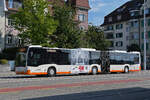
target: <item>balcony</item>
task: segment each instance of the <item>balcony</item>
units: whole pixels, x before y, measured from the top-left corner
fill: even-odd
[[[8,10],[11,10],[16,11],[20,8],[22,7],[22,3],[21,0],[6,0],[6,6]]]

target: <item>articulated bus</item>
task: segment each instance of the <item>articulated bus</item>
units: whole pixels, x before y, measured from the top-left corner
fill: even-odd
[[[99,51],[94,49],[82,48],[74,49],[54,48],[50,48],[39,46],[28,46],[30,47],[22,48],[20,49],[16,57],[15,64],[15,72],[16,74],[33,75],[44,75],[53,76],[63,74],[95,74],[107,72],[123,72],[127,73],[130,71],[140,71],[141,69],[140,64],[141,66],[141,61],[140,54],[139,52],[135,52],[117,51]]]

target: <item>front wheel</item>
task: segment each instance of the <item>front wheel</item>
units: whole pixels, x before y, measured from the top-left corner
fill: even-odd
[[[97,67],[93,67],[92,70],[92,74],[95,75],[99,72],[98,71]]]
[[[48,72],[48,76],[51,77],[52,77],[56,75],[56,70],[53,68],[49,68],[47,74]]]

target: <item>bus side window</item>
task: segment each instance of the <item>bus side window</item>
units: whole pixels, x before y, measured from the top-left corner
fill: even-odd
[[[69,54],[64,52],[62,52],[61,54],[60,52],[58,59],[59,57],[59,64],[62,65],[69,65],[70,63],[69,58]]]
[[[134,54],[134,64],[139,64],[139,55],[138,54]]]

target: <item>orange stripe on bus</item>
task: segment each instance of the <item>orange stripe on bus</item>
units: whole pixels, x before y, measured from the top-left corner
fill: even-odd
[[[47,72],[33,72],[33,73],[29,70],[26,71],[28,72],[16,72],[16,74],[20,74],[29,75],[47,75]]]
[[[112,70],[109,72],[125,72],[122,70]]]
[[[72,72],[56,72],[56,74],[70,74]]]
[[[90,70],[89,73],[92,73],[92,70]],[[102,71],[98,70],[98,74],[99,73]]]
[[[132,72],[140,71],[141,70],[128,70]]]

